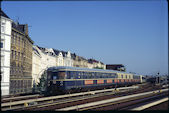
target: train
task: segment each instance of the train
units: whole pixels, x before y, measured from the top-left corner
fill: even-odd
[[[51,95],[52,94],[53,95],[63,93],[79,92],[93,90],[97,89],[110,88],[123,86],[127,86],[135,84],[138,84],[142,82],[142,77],[143,76],[130,73],[123,72],[111,70],[97,69],[92,69],[76,67],[71,67],[60,66],[56,67],[51,67],[47,69],[47,93]]]

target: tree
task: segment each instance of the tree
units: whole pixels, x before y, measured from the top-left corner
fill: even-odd
[[[47,85],[47,72],[45,70],[40,79],[40,81],[37,86],[37,90],[40,92],[42,92],[46,91]]]

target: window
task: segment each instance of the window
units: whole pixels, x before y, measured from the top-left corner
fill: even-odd
[[[57,76],[53,76],[53,80],[56,80],[57,78]]]
[[[18,52],[18,60],[20,60],[20,52]]]
[[[16,50],[14,53],[14,60],[16,57]]]
[[[11,43],[14,44],[14,36],[12,34]]]
[[[66,73],[67,72],[61,72],[63,71],[59,72],[58,73],[58,78],[61,79],[65,79]]]
[[[2,69],[1,72],[1,81],[4,81],[4,75]]]
[[[20,37],[18,37],[18,44],[20,47]]]
[[[1,41],[0,46],[2,49],[4,45],[3,46],[3,42],[2,43]]]
[[[4,66],[4,56],[1,56],[1,66]]]
[[[17,35],[14,35],[13,39],[13,43],[16,44],[16,40],[15,36]]]
[[[5,31],[5,26],[3,24],[1,27],[1,32],[4,33]]]

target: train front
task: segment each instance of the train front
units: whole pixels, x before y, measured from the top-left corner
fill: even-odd
[[[63,93],[65,89],[64,85],[64,81],[66,77],[66,72],[64,71],[59,71],[59,69],[55,68],[49,68],[47,72],[47,90],[48,94],[52,95],[59,94]]]

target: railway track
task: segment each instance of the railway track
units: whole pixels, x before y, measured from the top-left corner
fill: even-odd
[[[164,88],[163,93],[162,93],[158,91],[152,91],[144,93],[129,95],[130,96],[125,96],[121,97],[108,99],[106,100],[98,101],[90,103],[83,104],[75,106],[67,107],[59,109],[56,109],[56,111],[64,111],[75,110],[79,111],[88,110],[100,110],[98,111],[103,110],[129,110],[126,108],[124,109],[123,107],[134,105],[142,104],[144,101],[144,103],[148,101],[152,101],[152,100],[160,98],[168,95],[168,91],[167,93],[165,92],[169,90]]]
[[[107,92],[99,91],[94,91],[89,93],[89,92],[82,93],[81,95],[75,94],[67,95],[63,95],[51,97],[46,97],[39,99],[39,98],[29,101],[25,100],[25,103],[34,103],[31,105],[23,105],[23,102],[20,103],[21,104],[20,106],[15,106],[14,103],[12,108],[5,108],[1,110],[18,110],[16,111],[23,110],[54,110],[60,108],[61,108],[78,105],[86,103],[88,103],[103,100],[110,98],[115,98],[124,96],[128,95],[135,94],[143,92],[150,91],[154,90],[159,89],[159,86],[151,86],[148,84],[144,84],[146,85],[142,85],[138,86],[141,88],[137,89],[127,90],[127,87],[124,94],[124,90],[121,91],[123,92],[118,91],[118,88],[115,92],[115,90],[108,89],[104,91],[108,91]],[[18,105],[20,104],[18,102]],[[123,89],[122,87],[121,89]]]
[[[169,101],[164,101],[166,102],[163,102],[159,104],[152,106],[148,108],[144,109],[144,111],[151,110],[168,110],[169,103],[167,102]]]
[[[5,98],[1,98],[1,103],[13,102],[16,101],[23,100],[34,99],[44,97],[43,95],[35,94],[36,95],[31,95],[21,96],[17,96]]]
[[[103,90],[99,90],[87,92],[77,93],[65,95],[61,95],[55,96],[45,97],[33,99],[22,100],[12,101],[14,102],[9,102],[1,103],[1,109],[4,111],[8,110],[12,110],[22,108],[27,108],[31,106],[38,106],[40,104],[48,103],[52,103],[53,101],[67,98],[81,96],[90,95],[102,93],[107,92],[111,92],[115,90],[116,89],[107,89]],[[117,90],[132,89],[138,88],[138,86],[132,86],[130,87],[125,87],[117,88]]]
[[[117,92],[111,92],[95,95],[97,94],[93,95],[86,95],[86,96],[67,99],[54,101],[47,103],[31,107],[23,108],[21,109],[24,110],[39,110],[37,111],[42,110],[55,110],[55,109],[67,107],[72,106],[79,105],[81,104],[93,102],[107,99],[111,98],[115,98],[124,96],[132,94],[135,94],[143,92],[149,91],[154,89],[155,91],[156,87],[148,87],[147,89],[147,85],[145,85],[138,89],[134,89],[129,91],[121,92],[115,91]]]
[[[95,98],[105,95],[103,96],[110,95],[111,95],[115,93],[119,93],[119,92],[121,93],[127,90],[135,88],[139,88],[135,86],[134,87],[130,87],[118,88],[118,90],[111,89],[101,90],[94,91],[81,93],[74,94],[68,95],[64,95],[56,96],[52,99],[51,100],[47,99],[43,99],[41,100],[46,100],[46,102],[40,102],[38,103],[40,104],[31,106],[23,107],[18,107],[20,108],[12,107],[14,108],[10,110],[35,110],[35,109],[37,110],[38,108],[47,107],[46,110],[48,107],[49,106],[61,104],[67,103],[69,102],[70,104],[70,102],[83,100],[91,98]],[[47,98],[51,98],[53,97],[49,97]],[[106,91],[107,93],[104,92]],[[121,91],[118,91],[119,90]]]

